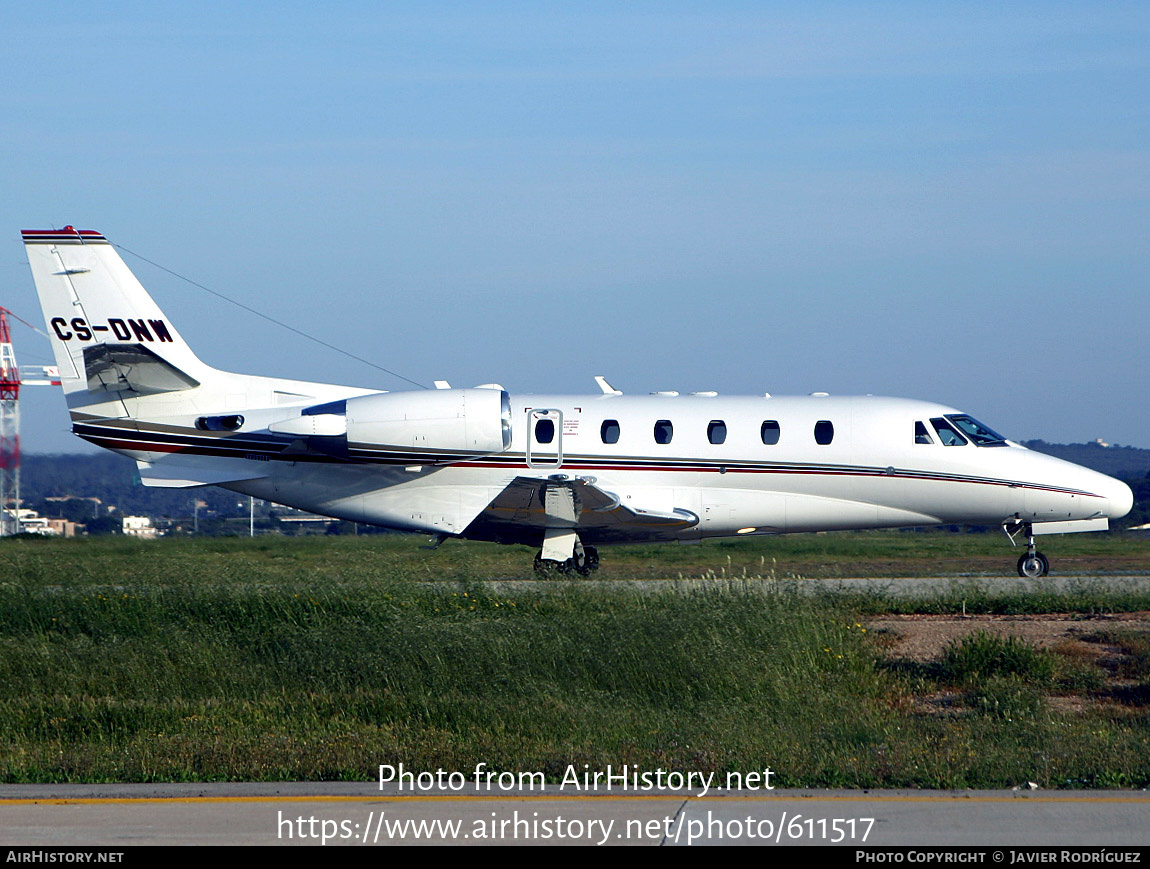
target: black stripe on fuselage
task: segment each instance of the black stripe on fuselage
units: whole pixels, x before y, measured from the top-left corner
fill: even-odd
[[[442,465],[537,472],[561,469],[542,466],[528,467],[524,454],[501,454],[497,457],[471,458],[466,452],[423,452],[350,444],[347,457],[311,452],[285,452],[298,438],[280,438],[273,435],[192,432],[172,426],[148,428],[146,424],[111,419],[102,424],[75,422],[73,432],[96,445],[113,450],[178,453],[191,455],[334,464],[365,464],[389,466]],[[913,469],[812,463],[735,461],[572,455],[565,456],[561,471],[654,471],[686,473],[805,475],[879,477],[993,485],[1095,497],[1095,493],[1069,488],[1006,479]]]

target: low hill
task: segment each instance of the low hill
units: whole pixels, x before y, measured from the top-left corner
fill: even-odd
[[[1127,481],[1150,476],[1150,449],[1116,445],[1106,446],[1097,443],[1059,444],[1048,443],[1042,440],[1023,441],[1023,445],[1033,450],[1051,455]]]

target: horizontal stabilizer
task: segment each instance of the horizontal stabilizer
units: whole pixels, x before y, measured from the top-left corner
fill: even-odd
[[[265,478],[267,473],[259,469],[251,470],[248,461],[235,461],[234,467],[229,467],[234,460],[219,460],[222,467],[207,467],[177,462],[170,459],[164,459],[157,462],[138,461],[137,465],[142,484],[149,487],[182,488],[223,484]]]

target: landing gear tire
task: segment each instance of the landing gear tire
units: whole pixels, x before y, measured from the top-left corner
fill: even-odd
[[[576,552],[574,557],[567,562],[568,566],[568,572],[572,572],[577,573],[581,576],[586,577],[590,576],[592,572],[598,568],[599,560],[597,550],[593,547],[576,547]]]
[[[569,559],[563,562],[549,559],[543,559],[541,553],[537,553],[534,560],[534,569],[537,575],[541,578],[549,578],[555,575],[568,573],[572,569],[573,559]]]
[[[1041,552],[1035,552],[1032,554],[1023,554],[1019,559],[1017,565],[1017,570],[1020,577],[1027,578],[1035,578],[1047,576],[1049,572],[1049,561]]]
[[[593,571],[598,570],[600,564],[598,550],[594,547],[584,546],[585,563],[584,568],[587,571],[582,575],[588,575]]]
[[[537,575],[542,578],[547,578],[557,575],[568,575],[576,573],[584,577],[590,576],[592,572],[599,568],[599,556],[596,547],[583,547],[577,552],[576,556],[564,561],[560,561],[542,558],[542,553],[537,553],[534,560],[534,569]]]

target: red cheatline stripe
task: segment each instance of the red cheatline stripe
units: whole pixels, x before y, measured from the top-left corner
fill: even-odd
[[[275,452],[262,452],[257,448],[235,447],[202,447],[153,441],[133,441],[92,434],[82,436],[88,440],[111,449],[121,449],[146,452],[184,453],[198,455],[236,458],[259,454],[274,458],[281,457]],[[967,478],[918,472],[899,471],[896,478],[1014,487],[1022,489],[1080,495],[1088,497],[1103,497],[1099,494],[1084,491],[1001,480]],[[719,473],[719,466],[681,465],[676,466],[631,464],[601,465],[589,463],[566,463],[562,466],[565,470],[688,473]],[[844,470],[789,468],[738,468],[728,467],[726,473],[793,475],[880,477],[887,476],[884,470]],[[545,468],[528,469],[524,461],[510,462],[474,461],[451,462],[452,466],[498,469],[525,470],[549,470]],[[374,459],[363,462],[372,464],[405,465],[418,463],[408,456],[391,459]],[[344,464],[342,460],[332,457],[291,455],[291,461],[307,460]],[[426,456],[423,463],[430,464],[434,461]]]

